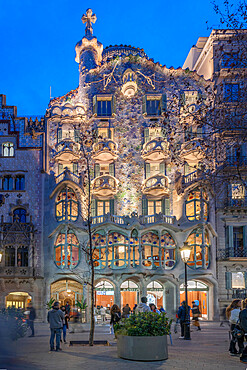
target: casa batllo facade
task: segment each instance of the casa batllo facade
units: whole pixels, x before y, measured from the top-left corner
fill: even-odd
[[[207,128],[197,124],[191,119],[191,115],[205,115],[206,108],[210,103],[213,80],[206,80],[196,72],[188,72],[185,68],[169,69],[149,59],[144,50],[126,45],[104,47],[93,34],[92,25],[97,19],[90,9],[81,19],[86,25],[85,36],[76,45],[76,60],[79,65],[79,87],[62,97],[51,100],[45,116],[45,122],[23,120],[24,138],[30,138],[35,146],[33,160],[38,162],[34,172],[30,170],[31,163],[27,163],[27,169],[39,184],[37,188],[28,188],[28,198],[17,204],[19,208],[29,207],[28,214],[34,213],[33,219],[29,219],[31,244],[36,243],[29,255],[39,279],[34,279],[28,271],[28,279],[41,282],[34,288],[22,285],[22,276],[15,275],[11,281],[14,286],[5,285],[1,297],[2,305],[6,304],[6,296],[11,292],[24,292],[31,296],[35,305],[42,303],[39,317],[45,318],[45,302],[53,297],[62,303],[69,302],[73,307],[76,301],[89,296],[87,281],[90,277],[90,270],[86,251],[88,246],[87,209],[88,205],[88,180],[91,185],[91,222],[95,264],[96,305],[110,306],[114,303],[122,306],[128,302],[132,308],[144,294],[158,306],[163,305],[169,314],[173,315],[184,298],[184,265],[180,257],[179,249],[186,241],[191,247],[191,255],[188,263],[189,291],[189,303],[198,298],[204,319],[218,318],[219,306],[232,298],[224,295],[225,286],[220,286],[226,275],[217,266],[217,228],[222,229],[216,203],[217,195],[210,180],[202,175],[206,162],[202,144],[208,134]],[[4,203],[1,209],[3,214],[10,214],[14,200],[10,202],[2,188]],[[8,222],[13,226],[26,227],[27,222],[10,217],[1,224]],[[6,258],[2,259],[1,266],[2,276],[1,283],[8,279],[6,269]],[[2,150],[5,149],[4,142],[13,142],[0,135]],[[90,166],[90,179],[86,167],[85,152]],[[225,242],[222,238],[220,249],[225,248]],[[1,226],[2,236],[6,230]],[[1,248],[7,247],[2,241]],[[15,128],[13,135],[18,135]]]

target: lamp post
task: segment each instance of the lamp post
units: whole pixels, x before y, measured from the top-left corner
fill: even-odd
[[[184,338],[185,340],[189,340],[191,339],[190,332],[190,319],[188,309],[188,303],[187,284],[187,263],[190,257],[191,249],[187,242],[184,242],[184,245],[180,250],[182,261],[184,262],[185,266],[185,292],[186,312],[186,316],[184,324]]]

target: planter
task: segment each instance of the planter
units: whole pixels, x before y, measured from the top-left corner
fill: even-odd
[[[133,360],[138,361],[157,361],[164,360],[168,358],[168,354],[167,335],[159,336],[133,336],[117,335],[117,349],[118,357],[125,359]]]

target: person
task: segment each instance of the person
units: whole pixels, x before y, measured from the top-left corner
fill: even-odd
[[[65,309],[66,312],[69,316],[70,314],[70,306],[68,302],[66,302]]]
[[[197,302],[200,303],[197,301],[198,302],[194,301],[193,301],[192,304],[193,304],[192,311],[193,319],[192,317],[193,323],[193,325],[196,326],[198,331],[202,330],[201,329],[199,321],[199,316],[201,315]]]
[[[224,327],[224,325],[225,321],[230,327],[228,319],[226,317],[226,309],[228,306],[226,305],[222,308],[220,316],[221,316],[221,318],[220,327]]]
[[[241,356],[240,357],[240,361],[244,363],[247,363],[247,345],[244,349],[244,336],[247,341],[247,297],[243,302],[243,307],[242,311],[240,311],[239,317],[240,327],[242,328],[243,334],[240,341],[239,340]]]
[[[128,318],[130,314],[131,310],[128,304],[126,304],[123,308],[123,312],[122,317],[124,318]]]
[[[234,299],[230,305],[226,308],[226,316],[229,321],[230,325],[231,339],[230,343],[229,352],[231,356],[235,356],[239,353],[238,352],[236,348],[236,338],[234,338],[233,331],[236,325],[239,320],[239,317],[241,305],[241,300],[239,299]],[[241,354],[243,350],[242,346],[242,342],[238,340],[239,351]]]
[[[97,323],[97,319],[98,313],[96,306],[94,306],[94,317],[95,325]]]
[[[149,312],[151,311],[149,306],[145,303],[147,303],[147,299],[146,297],[142,297],[141,299],[141,303],[139,303],[135,310],[135,313],[144,312]]]
[[[160,314],[160,311],[156,308],[155,304],[151,303],[149,305],[151,312],[154,312]]]
[[[133,308],[133,312],[134,314],[137,307],[137,304],[135,304]]]
[[[60,345],[61,335],[61,330],[63,327],[63,321],[65,320],[65,316],[63,312],[59,309],[59,302],[57,301],[53,303],[53,308],[49,311],[47,316],[47,320],[50,325],[50,329],[51,333],[50,338],[50,351],[54,351],[54,341],[56,335],[56,351],[61,351]]]
[[[110,312],[111,316],[110,325],[110,334],[113,334],[114,332],[114,325],[121,320],[121,311],[119,307],[115,304],[111,307]]]
[[[66,313],[66,311],[65,306],[62,306],[61,309],[64,314],[63,329],[63,339],[64,343],[68,343],[66,341],[66,332],[68,328],[68,322],[70,319],[70,317],[68,313]]]
[[[100,309],[100,313],[102,321],[103,323],[106,319],[106,308],[101,305]]]
[[[34,337],[34,321],[36,317],[36,312],[33,306],[32,305],[31,301],[28,306],[29,315],[28,316],[27,323],[31,330],[31,335],[28,337]]]
[[[164,310],[163,306],[160,306],[159,312],[160,311],[162,313],[166,313],[165,308]]]
[[[181,337],[180,335],[179,339],[184,339],[184,325],[188,319],[189,322],[190,320],[190,311],[191,309],[189,305],[188,308],[188,314],[186,318],[186,303],[184,300],[181,304],[181,305],[178,310],[178,317],[180,321],[181,331]]]

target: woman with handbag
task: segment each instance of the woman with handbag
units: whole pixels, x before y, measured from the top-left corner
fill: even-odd
[[[240,338],[236,338],[235,332],[234,330],[239,320],[239,316],[241,307],[241,300],[239,299],[234,299],[231,304],[227,307],[226,312],[226,317],[228,318],[230,325],[231,340],[230,343],[229,352],[231,356],[236,356],[237,354],[242,352],[242,345],[241,340]],[[239,352],[237,351],[236,346],[236,342],[238,342],[239,350]]]

